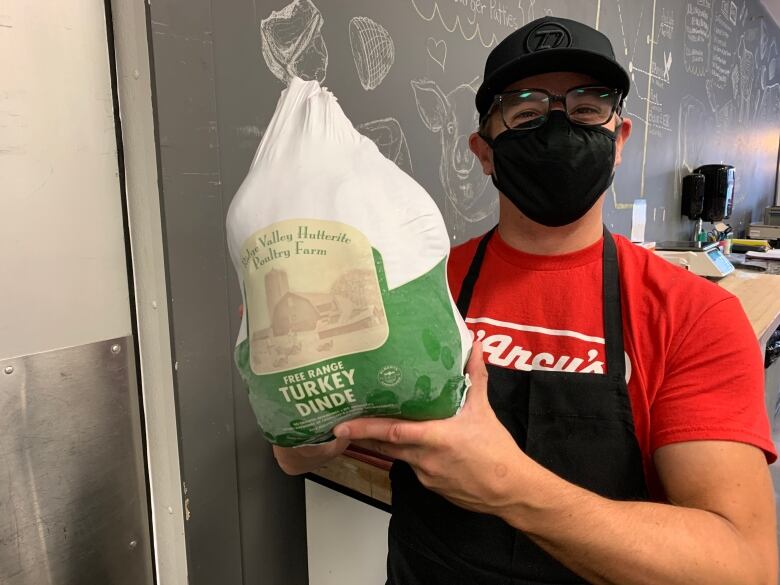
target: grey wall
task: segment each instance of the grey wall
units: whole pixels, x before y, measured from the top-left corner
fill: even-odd
[[[306,583],[306,564],[302,485],[278,472],[261,437],[230,356],[238,325],[239,289],[225,250],[224,216],[232,196],[241,183],[289,72],[320,80],[337,95],[347,115],[426,188],[442,210],[455,244],[483,232],[495,222],[495,191],[465,151],[463,140],[476,126],[472,100],[490,47],[519,25],[547,13],[574,18],[598,27],[609,35],[634,84],[625,108],[635,127],[605,209],[607,223],[618,232],[629,233],[632,201],[645,197],[648,207],[647,239],[674,239],[688,236],[691,223],[679,217],[679,178],[697,165],[723,161],[737,166],[735,210],[731,222],[738,232],[773,201],[780,134],[780,31],[756,0],[318,0],[219,0],[156,0],[150,7],[162,183],[181,434],[182,464],[190,517],[186,524],[191,583]],[[287,5],[288,24],[281,28],[269,27],[261,40],[261,21]],[[270,43],[287,50],[284,63],[273,56]],[[378,41],[367,54],[361,40]]]

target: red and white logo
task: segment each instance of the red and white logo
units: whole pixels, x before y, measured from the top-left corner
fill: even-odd
[[[482,343],[487,363],[504,368],[512,368],[522,371],[538,370],[604,374],[605,369],[604,338],[585,334],[577,331],[553,329],[539,326],[519,324],[486,317],[466,318],[467,324],[474,338]],[[624,352],[627,384],[631,375],[631,362],[628,354]]]

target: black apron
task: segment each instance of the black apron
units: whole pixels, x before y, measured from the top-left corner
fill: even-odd
[[[648,500],[641,454],[636,437],[626,383],[617,255],[614,239],[605,227],[603,250],[603,304],[606,374],[532,370],[528,372],[488,365],[488,399],[498,418],[528,456],[566,480],[608,498],[619,500]],[[586,582],[549,555],[524,534],[495,516],[464,510],[422,486],[407,463],[396,460],[390,472],[392,488],[392,514],[389,531],[388,580],[389,585],[494,585],[581,584]],[[456,305],[465,319],[489,241],[496,227],[481,239],[463,285]]]

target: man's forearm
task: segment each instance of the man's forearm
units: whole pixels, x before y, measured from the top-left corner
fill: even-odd
[[[519,503],[507,505],[501,515],[505,521],[524,532],[541,547],[571,569],[592,583],[600,585],[680,585],[684,584],[753,585],[774,585],[773,569],[745,540],[729,521],[717,514],[702,510],[648,502],[625,502],[609,500],[573,485],[546,471],[539,472],[539,481],[531,494],[520,494]]]

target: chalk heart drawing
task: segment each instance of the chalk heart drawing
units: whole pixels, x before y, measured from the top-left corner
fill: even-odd
[[[393,41],[387,30],[379,24],[367,17],[355,17],[350,20],[349,27],[349,37],[353,58],[361,84],[365,90],[374,90],[384,79],[394,62],[395,56],[395,49]]]
[[[284,83],[288,83],[291,77],[297,76],[305,80],[316,80],[322,84],[326,76],[328,61],[328,53],[321,31],[324,20],[320,12],[310,0],[295,0],[279,11],[275,11],[260,22],[262,53],[265,61],[272,73]]]
[[[436,40],[432,37],[428,37],[426,43],[426,50],[431,59],[436,62],[444,71],[447,54],[447,46],[445,40]]]
[[[356,128],[359,132],[373,141],[384,156],[394,162],[397,166],[411,176],[413,171],[409,149],[405,135],[398,121],[394,118],[389,117],[359,124]]]
[[[411,81],[419,115],[429,130],[440,135],[441,143],[441,155],[439,171],[441,182],[447,197],[455,209],[466,221],[473,222],[482,220],[493,212],[497,204],[495,195],[487,186],[490,180],[483,172],[469,148],[468,137],[478,127],[478,115],[475,110],[474,103],[476,92],[473,86],[475,82],[468,84],[462,84],[445,94],[434,81],[423,79]]]

